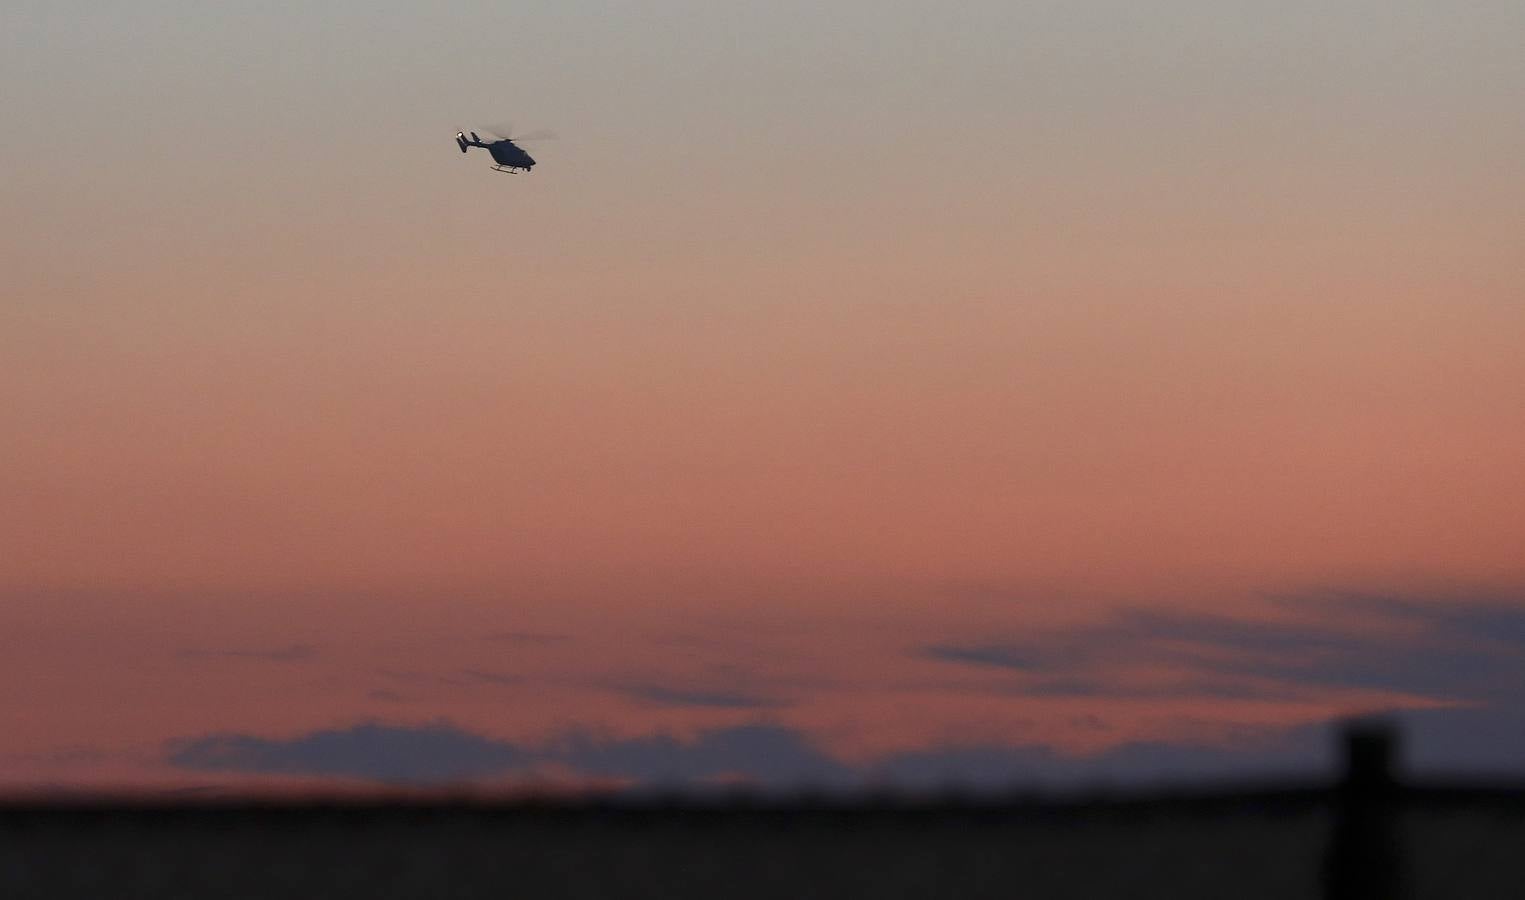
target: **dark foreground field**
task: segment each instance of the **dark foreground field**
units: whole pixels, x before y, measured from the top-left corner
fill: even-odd
[[[1120,898],[1492,898],[1525,897],[1525,791],[1398,784],[1354,768],[1340,784],[1061,802],[997,800],[904,803],[738,802],[683,804],[626,801],[569,805],[291,804],[11,803],[0,808],[0,898],[480,897],[659,898],[885,897]]]

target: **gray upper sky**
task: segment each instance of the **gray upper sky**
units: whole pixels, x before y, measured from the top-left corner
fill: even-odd
[[[390,219],[428,215],[444,200],[463,218],[504,211],[453,158],[436,156],[456,129],[511,121],[519,129],[553,128],[565,138],[541,154],[565,173],[553,205],[525,204],[551,234],[580,225],[616,239],[654,203],[679,204],[713,222],[738,214],[758,221],[757,234],[858,203],[868,216],[900,213],[935,228],[957,213],[988,223],[1006,201],[1045,207],[1086,184],[1124,206],[1151,192],[1235,186],[1226,164],[1261,172],[1273,196],[1295,176],[1332,188],[1374,176],[1416,178],[1482,197],[1521,137],[1519,41],[1525,18],[1518,3],[1361,2],[1057,2],[625,3],[200,3],[151,1],[137,4],[8,3],[0,43],[7,133],[1,139],[12,246],[89,221],[95,234],[138,220],[188,241],[252,237],[221,219],[246,220],[249,228],[332,224],[306,204],[332,204],[366,237],[386,232]],[[764,187],[784,199],[761,209],[749,193]]]

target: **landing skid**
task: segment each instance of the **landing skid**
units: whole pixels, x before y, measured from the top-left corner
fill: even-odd
[[[502,172],[508,174],[516,174],[520,171],[528,172],[530,170],[526,167],[520,167],[495,165],[490,168],[495,171]]]

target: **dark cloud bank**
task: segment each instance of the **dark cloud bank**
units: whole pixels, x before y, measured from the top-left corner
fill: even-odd
[[[862,766],[852,767],[831,757],[800,731],[775,725],[751,725],[711,730],[687,742],[666,734],[617,740],[578,732],[545,746],[533,747],[485,737],[447,723],[407,726],[366,723],[343,729],[322,730],[284,741],[237,734],[208,736],[171,743],[168,760],[177,767],[199,771],[362,778],[397,784],[446,783],[529,773],[551,763],[588,777],[618,779],[653,787],[697,787],[739,780],[772,789],[820,788],[849,789],[885,785],[919,789],[965,786],[978,789],[1036,787],[1316,772],[1327,766],[1324,742],[1311,733],[1280,737],[1239,753],[1196,747],[1156,744],[1129,744],[1094,759],[1070,759],[1038,746],[978,746],[941,748],[893,755]]]
[[[1012,673],[1012,694],[1131,698],[1205,696],[1257,699],[1295,696],[1326,687],[1379,688],[1458,704],[1448,708],[1390,712],[1407,737],[1405,761],[1411,772],[1525,775],[1525,604],[1514,598],[1436,602],[1343,594],[1329,599],[1288,601],[1299,615],[1275,625],[1219,616],[1130,611],[1097,625],[1006,641],[916,648],[917,655],[955,665]],[[1333,774],[1334,754],[1329,724],[1245,735],[1227,745],[1133,742],[1088,759],[1067,758],[1041,746],[947,746],[889,756],[855,767],[836,760],[800,731],[766,723],[712,730],[687,741],[664,735],[618,739],[577,731],[540,747],[492,739],[443,722],[424,725],[363,724],[280,740],[241,734],[210,735],[172,742],[168,761],[188,770],[363,778],[393,783],[435,783],[524,774],[546,766],[653,786],[693,787],[737,777],[766,788],[897,786],[912,789],[964,786],[973,789],[1188,782],[1239,777]],[[1117,663],[1170,663],[1189,674],[1172,683],[1130,686],[1107,674]],[[659,703],[748,707],[755,698],[638,687],[629,692]]]

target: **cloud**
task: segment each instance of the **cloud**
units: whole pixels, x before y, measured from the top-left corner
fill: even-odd
[[[1130,699],[1195,696],[1253,700],[1293,699],[1327,689],[1363,689],[1403,694],[1449,705],[1386,711],[1405,734],[1407,764],[1413,772],[1519,774],[1525,767],[1525,595],[1425,597],[1348,592],[1280,598],[1276,603],[1290,618],[1272,623],[1222,615],[1128,610],[1093,625],[1024,636],[1021,640],[923,646],[916,654],[937,661],[1011,672],[1013,682],[997,689],[1028,695]],[[1134,745],[1110,751],[1090,764],[1099,772],[1113,767],[1120,777],[1135,777],[1145,771],[1209,772],[1227,765],[1268,765],[1293,759],[1232,748],[1196,754],[1179,745]],[[899,775],[921,777],[931,767],[951,765],[962,758],[942,759],[935,750],[897,762]],[[1135,664],[1178,673],[1161,683],[1141,683],[1124,669]],[[1294,728],[1283,736],[1312,760],[1316,742]],[[1026,760],[1034,770],[1064,774],[1064,767],[1040,755]],[[961,760],[974,766],[982,756]]]
[[[1412,772],[1520,773],[1525,757],[1525,602],[1512,598],[1423,598],[1371,595],[1333,595],[1286,599],[1275,622],[1211,614],[1126,610],[1093,625],[976,643],[938,642],[914,650],[920,657],[997,674],[1002,684],[978,688],[1028,695],[1146,700],[1185,697],[1273,700],[1306,697],[1326,688],[1377,688],[1451,703],[1450,707],[1391,711],[1407,738],[1405,758]],[[778,724],[756,723],[680,737],[664,734],[617,738],[578,728],[535,746],[498,740],[445,723],[406,725],[371,723],[283,738],[217,733],[173,742],[165,751],[171,765],[197,771],[295,774],[428,783],[555,770],[640,785],[697,786],[738,778],[771,789],[802,786],[847,787],[886,782],[911,789],[959,782],[975,788],[1254,777],[1286,773],[1333,773],[1333,739],[1325,725],[1237,732],[1219,728],[1213,739],[1125,744],[1086,758],[1069,757],[1041,745],[937,745],[849,765],[823,750],[808,733]],[[662,706],[749,710],[776,704],[730,672],[715,690],[638,681],[597,685]],[[467,669],[464,679],[517,685],[518,676]],[[399,685],[434,680],[420,672],[384,672]],[[1158,674],[1145,681],[1129,674],[1137,670]]]
[[[554,645],[568,642],[572,640],[572,636],[568,634],[521,631],[500,631],[487,634],[482,638],[487,641],[528,645]]]
[[[1518,780],[1525,771],[1525,704],[1493,704],[1489,705],[1399,711],[1391,715],[1405,736],[1400,763],[1415,773],[1467,774],[1475,778],[1502,777]]]
[[[930,644],[915,651],[922,658],[1007,671],[1033,677],[1011,690],[1053,696],[1217,696],[1250,699],[1294,696],[1315,688],[1354,688],[1395,692],[1441,700],[1525,703],[1525,598],[1477,600],[1342,594],[1295,598],[1281,604],[1297,617],[1275,622],[1210,614],[1125,610],[1100,623],[1026,636],[1020,640]],[[1121,667],[1132,663],[1180,672],[1174,683],[1139,686],[1123,676]]]
[[[193,771],[320,776],[364,779],[395,783],[437,783],[526,773],[539,766],[555,766],[589,776],[608,777],[649,785],[696,786],[716,779],[734,776],[772,787],[844,782],[852,771],[818,749],[801,732],[768,724],[711,730],[687,741],[667,734],[615,739],[579,731],[537,748],[485,737],[442,722],[418,726],[366,723],[343,729],[321,730],[286,739],[239,734],[220,734],[172,741],[166,749],[166,759],[172,766]]]
[[[1009,688],[1009,693],[1026,696],[1043,697],[1142,699],[1165,699],[1206,698],[1232,700],[1275,701],[1299,699],[1307,693],[1292,687],[1253,680],[1190,678],[1151,684],[1128,683],[1096,676],[1063,676],[1026,682]]]
[[[1068,756],[1040,744],[939,745],[849,764],[826,753],[803,731],[779,725],[757,724],[708,730],[688,739],[662,734],[620,738],[577,730],[538,747],[502,741],[440,722],[423,725],[364,724],[281,739],[239,734],[213,735],[170,742],[165,758],[176,768],[204,772],[320,776],[405,784],[431,784],[529,774],[548,769],[647,787],[699,788],[737,780],[771,791],[803,788],[851,789],[882,785],[908,791],[958,786],[977,791],[1160,784],[1193,785],[1215,780],[1332,777],[1337,769],[1335,737],[1331,723],[1287,727],[1219,729],[1211,740],[1131,742],[1085,757]],[[1399,764],[1411,774],[1519,776],[1525,753],[1525,718],[1516,710],[1474,707],[1401,711],[1390,714],[1406,739]]]
[[[989,745],[937,747],[891,755],[872,764],[869,771],[875,781],[909,791],[955,787],[981,791],[1030,788],[1057,789],[1105,785],[1191,785],[1215,780],[1328,777],[1335,771],[1333,741],[1327,725],[1265,731],[1233,741],[1213,743],[1132,742],[1089,757],[1066,756],[1042,745]]]
[[[994,643],[967,645],[933,645],[922,648],[922,654],[933,659],[1026,672],[1047,672],[1068,670],[1081,661],[1075,647],[1063,646],[1057,643],[1046,646],[1040,643]]]
[[[86,744],[75,744],[38,752],[22,753],[9,753],[0,755],[0,760],[6,760],[50,766],[97,766],[117,755],[99,746]]]
[[[1482,596],[1441,596],[1425,598],[1358,592],[1342,592],[1326,595],[1309,595],[1280,598],[1280,604],[1295,609],[1341,609],[1397,621],[1408,621],[1430,628],[1438,628],[1455,635],[1467,635],[1525,650],[1525,593]]]
[[[461,672],[464,677],[474,682],[508,686],[516,686],[525,683],[526,679],[522,676],[485,670],[469,669]]]
[[[761,695],[743,691],[721,690],[694,690],[668,687],[659,685],[623,685],[613,688],[620,693],[661,706],[745,709],[775,708],[787,705],[782,701]]]
[[[1354,618],[1348,625],[1323,624],[1306,629],[1306,642],[1299,645],[1291,628],[1283,643],[1243,644],[1244,654],[1218,663],[1219,672],[1244,673],[1288,683],[1322,687],[1350,687],[1392,691],[1450,701],[1525,703],[1525,607],[1462,602],[1418,601],[1400,598],[1344,597],[1329,601],[1323,610],[1327,615]]]
[[[665,735],[609,740],[578,733],[562,741],[555,751],[555,758],[586,774],[630,778],[642,783],[682,785],[739,775],[764,786],[837,785],[852,779],[852,770],[815,747],[801,731],[779,726],[758,724],[706,731],[689,742]]]
[[[467,732],[445,722],[418,726],[397,726],[367,723],[344,729],[321,730],[290,739],[263,738],[244,734],[218,734],[171,742],[167,754],[168,763],[179,768],[202,771],[321,776],[368,779],[390,782],[444,782],[494,776],[522,768],[531,757],[519,746]]]
[[[198,648],[190,648],[181,650],[178,655],[185,659],[243,659],[276,662],[304,662],[312,660],[318,655],[315,646],[303,643],[295,643],[286,646],[267,648],[210,649]]]
[[[283,740],[245,735],[214,735],[171,743],[167,756],[171,765],[193,771],[341,777],[405,784],[426,784],[526,774],[544,767],[646,787],[699,788],[738,781],[769,790],[863,788],[877,783],[911,791],[955,784],[982,791],[1020,786],[1060,787],[1101,783],[1190,782],[1216,777],[1333,772],[1328,735],[1321,729],[1268,730],[1215,745],[1152,743],[1127,744],[1090,758],[1067,757],[1041,745],[942,746],[900,753],[849,766],[822,750],[804,732],[779,725],[757,724],[709,730],[687,739],[665,734],[617,738],[577,730],[543,746],[531,747],[475,734],[445,722],[414,726],[367,723],[345,729],[323,730]]]

